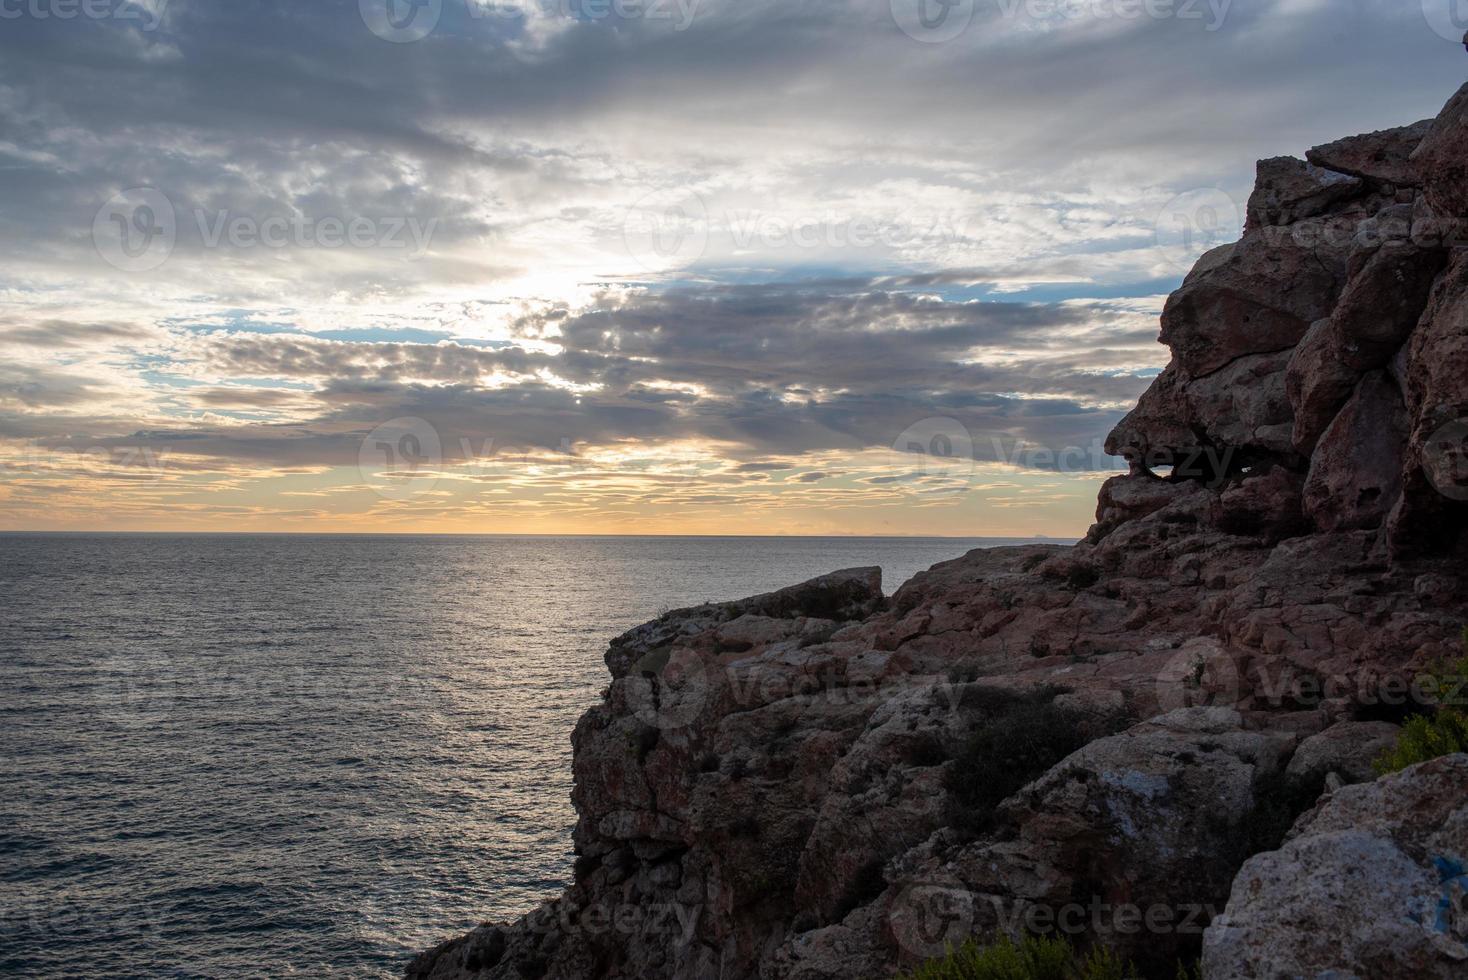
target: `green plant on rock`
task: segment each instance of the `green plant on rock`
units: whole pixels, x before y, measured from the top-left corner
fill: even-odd
[[[1395,773],[1414,765],[1447,755],[1468,751],[1468,712],[1463,711],[1462,702],[1468,691],[1468,656],[1453,661],[1439,662],[1417,679],[1418,686],[1448,700],[1431,713],[1414,715],[1406,720],[1395,745],[1374,760],[1374,768],[1379,775]],[[1464,646],[1468,649],[1468,630],[1464,631]]]
[[[1083,957],[1063,938],[1028,937],[1017,943],[1004,936],[988,946],[982,946],[972,938],[961,946],[950,950],[946,956],[932,960],[901,976],[899,980],[1127,980],[1132,976],[1131,968],[1112,952],[1099,946]]]
[[[1468,751],[1468,714],[1452,708],[1441,708],[1432,715],[1416,715],[1409,718],[1403,726],[1395,746],[1388,750],[1375,760],[1374,767],[1379,776],[1401,771],[1413,765],[1447,755]]]

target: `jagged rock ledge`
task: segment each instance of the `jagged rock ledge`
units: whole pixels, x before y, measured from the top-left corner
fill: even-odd
[[[1080,546],[981,550],[929,570],[884,599],[877,569],[847,571],[766,596],[673,612],[612,642],[606,659],[614,681],[574,731],[577,868],[565,893],[516,923],[484,926],[419,956],[407,971],[414,980],[635,977],[812,980],[888,977],[970,934],[1058,927],[1080,944],[1105,943],[1157,978],[1199,953],[1208,980],[1326,974],[1388,980],[1468,976],[1468,756],[1450,756],[1374,781],[1370,765],[1421,695],[1409,683],[1424,666],[1457,653],[1468,606],[1468,172],[1468,85],[1436,119],[1262,162],[1243,240],[1206,254],[1165,308],[1162,336],[1175,358],[1107,443],[1133,465],[1101,490],[1097,524]]]

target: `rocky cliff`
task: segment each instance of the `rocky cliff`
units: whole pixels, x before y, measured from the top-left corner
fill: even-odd
[[[1161,332],[1174,360],[1109,439],[1131,468],[1101,490],[1097,524],[1080,546],[981,550],[931,569],[884,599],[876,569],[842,572],[767,596],[673,612],[614,641],[606,657],[613,683],[575,729],[576,879],[558,899],[513,924],[487,925],[418,957],[410,978],[883,978],[973,934],[1056,932],[1083,946],[1104,942],[1156,978],[1201,955],[1204,977],[1468,977],[1468,756],[1451,756],[1375,780],[1370,762],[1433,696],[1414,681],[1424,666],[1458,653],[1468,599],[1468,86],[1435,119],[1261,162],[1243,240],[1206,254],[1166,306]]]

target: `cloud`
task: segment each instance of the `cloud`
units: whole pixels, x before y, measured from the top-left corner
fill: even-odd
[[[981,0],[972,26],[947,44],[922,44],[899,30],[888,4],[840,0],[659,0],[670,16],[593,16],[561,0],[492,5],[449,0],[431,36],[391,45],[369,31],[354,0],[305,3],[175,1],[146,8],[162,19],[19,16],[0,30],[0,361],[0,438],[65,449],[150,447],[196,477],[166,492],[255,494],[249,514],[319,515],[270,503],[277,490],[362,507],[352,492],[268,482],[342,467],[353,478],[364,435],[391,418],[423,418],[441,438],[446,476],[509,493],[495,514],[524,511],[531,483],[486,480],[473,466],[487,442],[534,469],[577,457],[608,471],[697,469],[698,507],[719,508],[728,484],[825,506],[837,499],[889,504],[891,445],[914,424],[943,418],[965,428],[980,463],[1025,469],[1024,445],[1090,447],[1128,407],[1163,361],[1154,313],[1191,258],[1159,247],[1157,220],[1175,194],[1216,187],[1243,207],[1256,158],[1432,115],[1461,80],[1461,49],[1430,30],[1417,5],[1374,0],[1232,3],[1223,21],[1100,17],[1106,3],[1047,18]],[[161,265],[129,269],[106,235],[168,227]],[[159,226],[111,222],[104,205],[131,188],[152,188]],[[43,511],[44,491],[80,486],[48,477],[6,497]],[[229,232],[235,222],[293,229],[278,245]],[[597,483],[607,507],[652,506],[634,490]],[[360,245],[330,245],[336,224],[370,231]],[[410,248],[390,245],[393,227],[420,229]],[[682,219],[643,237],[635,218]]]

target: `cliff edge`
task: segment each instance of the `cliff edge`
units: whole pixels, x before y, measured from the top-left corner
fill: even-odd
[[[406,973],[415,980],[658,978],[813,980],[889,977],[971,936],[1045,931],[1112,948],[1152,978],[1200,957],[1205,978],[1348,975],[1378,979],[1468,977],[1468,755],[1450,755],[1377,780],[1370,765],[1408,716],[1433,702],[1416,680],[1429,665],[1460,655],[1468,586],[1468,85],[1434,119],[1261,162],[1243,239],[1205,254],[1164,310],[1161,334],[1174,359],[1107,443],[1131,468],[1101,489],[1096,526],[1079,546],[985,549],[928,570],[885,599],[877,569],[843,571],[772,595],[672,612],[613,641],[606,657],[613,683],[575,729],[576,874],[563,895],[514,923],[484,926],[417,957]]]

